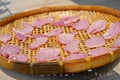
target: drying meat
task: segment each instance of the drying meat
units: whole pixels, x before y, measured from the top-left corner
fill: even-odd
[[[16,33],[16,35],[15,35],[18,40],[22,40],[24,42],[28,36],[27,35],[19,34],[21,33]]]
[[[63,34],[58,35],[58,40],[61,44],[65,44],[69,43],[69,42],[74,40],[74,36],[75,34],[74,33],[66,34],[63,33]]]
[[[81,20],[77,22],[72,25],[73,28],[77,30],[87,30],[89,28],[90,24],[88,20]]]
[[[109,39],[114,37],[118,35],[120,32],[120,22],[116,22],[111,24],[109,30],[108,28],[107,32],[104,33],[103,36],[105,39]]]
[[[60,56],[60,50],[57,48],[40,48],[40,50],[38,54],[37,53],[36,58],[38,62],[45,62],[51,60],[59,60],[60,58],[59,54]]]
[[[44,37],[48,37],[44,34],[38,34],[30,36],[30,38],[36,39],[37,38]]]
[[[98,32],[103,31],[105,28],[107,23],[105,23],[107,22],[103,20],[99,20],[95,22],[94,22],[87,31],[87,33],[91,33],[94,34]]]
[[[12,36],[9,34],[1,34],[0,37],[0,42],[1,40],[4,44],[8,43],[6,42],[12,39]]]
[[[72,41],[71,41],[65,45],[63,49],[68,52],[71,53],[75,53],[79,52],[80,48],[79,50],[79,45],[80,41],[78,40],[74,40]]]
[[[116,40],[113,45],[114,48],[119,48],[120,46],[120,35]]]
[[[92,50],[91,49],[89,53],[90,55],[90,56],[94,57],[103,55],[108,53],[109,51],[109,49],[104,47],[101,47],[97,48]]]
[[[35,49],[44,44],[48,41],[48,38],[46,37],[39,37],[41,38],[36,38],[36,40],[32,43],[29,45],[30,50],[31,49]]]
[[[13,55],[15,56],[10,58],[9,56],[9,59],[17,62],[27,62],[28,61],[28,57],[26,55],[22,54],[16,54],[18,55]]]
[[[43,26],[43,25],[52,23],[54,19],[52,18],[54,17],[47,17],[49,18],[41,19],[43,20],[37,19],[33,22],[33,26],[38,28],[42,28]]]
[[[82,53],[76,54],[71,53],[69,56],[64,59],[65,60],[72,60],[81,59],[85,59],[88,55],[86,53]]]
[[[62,33],[63,32],[62,28],[57,28],[53,30],[47,33],[46,32],[46,36],[51,37],[52,36],[56,36]]]
[[[64,17],[57,21],[52,24],[55,26],[69,26],[69,24],[76,22],[80,19],[79,17],[75,16],[66,16],[68,17]]]
[[[6,57],[13,56],[19,53],[21,49],[20,48],[19,46],[13,45],[6,45],[1,48],[0,49],[0,53],[1,55]]]
[[[105,44],[106,42],[102,36],[96,36],[92,37],[85,42],[86,47],[88,48],[92,48],[101,46]]]

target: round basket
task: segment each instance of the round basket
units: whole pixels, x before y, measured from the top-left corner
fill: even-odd
[[[26,63],[11,61],[6,58],[2,56],[0,56],[0,66],[1,66],[7,69],[18,72],[28,74],[36,75],[57,74],[76,73],[83,71],[84,71],[102,66],[103,66],[119,58],[120,58],[120,49],[117,50],[113,52],[110,52],[107,54],[102,55],[97,57],[93,57],[89,56],[85,59],[80,59],[67,61],[63,61],[62,59],[64,59],[67,55],[68,57],[68,53],[62,50],[62,45],[61,45],[56,41],[57,37],[51,37],[46,44],[41,46],[42,48],[46,48],[51,47],[60,48],[61,50],[60,55],[61,59],[62,60],[57,61],[55,60],[42,63],[38,63],[35,58],[35,56],[38,52],[39,49],[35,50],[30,50],[27,45],[32,42],[34,41],[30,39],[27,39],[24,43],[18,40],[14,37],[13,37],[11,41],[8,42],[8,44],[14,44],[19,46],[23,48],[21,52],[22,53],[28,56],[29,60],[27,63]],[[16,14],[0,21],[0,34],[5,33],[9,33],[13,35],[11,36],[15,36],[11,29],[12,27],[19,28],[22,24],[23,22],[27,22],[32,23],[35,19],[36,18],[40,18],[40,19],[52,16],[56,19],[58,19],[66,15],[69,16],[79,16],[81,20],[82,19],[88,19],[90,22],[91,23],[97,20],[103,19],[103,20],[107,21],[108,25],[112,23],[113,22],[120,21],[120,11],[105,7],[99,6],[80,5],[70,5],[72,6],[68,6],[50,7],[45,7],[33,10],[32,10],[18,14]],[[55,29],[55,27],[48,24],[41,29],[35,29],[32,34],[45,33],[49,32],[51,30]],[[84,41],[90,38],[92,36],[83,31],[77,31],[79,34],[75,36],[78,39],[82,39],[80,40]],[[86,48],[84,44],[82,43],[80,43],[80,50],[87,53],[91,49]],[[61,26],[61,29],[62,27],[64,33],[68,33],[73,32],[72,28]],[[107,43],[103,46],[109,47],[113,44],[112,43],[117,39],[115,38],[107,41]],[[103,34],[103,32],[102,32],[98,33],[96,34],[99,35]],[[1,42],[0,41],[0,46],[1,46],[5,45]]]

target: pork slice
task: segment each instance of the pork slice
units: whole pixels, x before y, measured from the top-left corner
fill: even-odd
[[[89,27],[89,29],[87,31],[88,35],[90,33],[94,34],[104,30],[106,27],[107,22],[103,20],[99,20],[95,22]]]
[[[109,39],[113,38],[119,34],[120,32],[120,22],[115,22],[111,24],[109,29],[103,34],[103,36],[105,39]]]
[[[0,41],[1,41],[5,44],[10,40],[12,39],[12,36],[9,34],[1,34],[0,37]]]
[[[89,48],[99,47],[100,46],[105,45],[106,42],[102,36],[96,36],[92,37],[85,42],[86,47]]]
[[[87,30],[89,28],[90,24],[88,20],[81,20],[77,22],[72,25],[73,28],[77,30]]]
[[[45,34],[45,35],[49,37],[54,36],[56,36],[62,33],[63,32],[62,28],[57,28],[53,30]]]
[[[41,38],[36,38],[36,40],[32,43],[29,45],[30,50],[31,49],[35,49],[44,44],[48,41],[48,38],[46,37],[39,37]]]
[[[16,35],[15,35],[17,39],[23,41],[24,42],[28,36],[27,35],[19,34],[21,33],[16,33]]]
[[[37,61],[40,62],[45,62],[51,60],[59,60],[60,58],[59,54],[60,56],[60,49],[56,48],[40,48],[40,51],[39,52],[36,56]]]
[[[0,48],[0,54],[5,57],[7,57],[15,55],[19,53],[21,49],[20,48],[19,46],[13,45],[6,45]]]
[[[29,36],[29,37],[34,39],[42,37],[48,37],[44,34],[35,34],[37,35],[33,35]]]
[[[88,55],[86,53],[82,53],[76,54],[71,53],[69,56],[64,59],[65,60],[72,60],[81,59],[85,59]]]
[[[113,44],[113,47],[116,48],[120,48],[120,35]]]

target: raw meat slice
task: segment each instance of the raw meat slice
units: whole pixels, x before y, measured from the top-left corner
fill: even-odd
[[[65,44],[69,43],[69,42],[74,40],[74,35],[76,35],[72,33],[66,34],[62,33],[64,34],[59,34],[58,36],[58,40],[61,44]]]
[[[51,60],[59,60],[60,58],[59,54],[60,56],[60,49],[56,48],[41,48],[39,52],[36,56],[37,61],[40,62],[45,62]]]
[[[66,16],[68,17],[64,17],[59,20],[58,19],[55,23],[54,21],[53,24],[55,26],[71,26],[71,23],[77,22],[80,18],[76,16]]]
[[[68,52],[71,53],[75,53],[79,52],[80,49],[79,46],[80,41],[78,40],[74,40],[70,42],[65,45],[63,49]]]
[[[48,37],[44,34],[38,34],[30,36],[30,38],[34,38],[32,39],[36,38],[45,37]]]
[[[9,56],[9,59],[17,62],[27,62],[28,61],[28,57],[26,55],[22,54],[16,54],[18,55],[13,55],[15,56],[10,58]]]
[[[62,33],[63,32],[62,28],[57,28],[53,30],[45,34],[45,35],[49,37],[54,36],[56,36]]]
[[[20,48],[19,46],[13,45],[6,45],[0,48],[0,54],[5,57],[7,57],[15,55],[19,53],[21,49]]]
[[[88,48],[92,48],[101,46],[105,44],[106,42],[102,36],[96,36],[92,37],[85,42],[86,47]]]
[[[23,26],[20,30],[15,30],[17,29],[12,28],[13,32],[18,33],[23,35],[27,35],[31,34],[34,28],[29,24],[29,23],[25,22],[24,21]]]
[[[89,28],[90,24],[88,20],[81,20],[77,22],[72,25],[73,28],[77,30],[87,30]]]
[[[16,33],[16,35],[15,35],[18,40],[22,40],[24,42],[28,36],[27,35],[19,34],[21,33]]]
[[[85,53],[73,54],[74,53],[71,54],[63,60],[71,60],[82,59],[86,58],[88,55]]]
[[[100,56],[108,53],[109,51],[109,49],[104,47],[100,47],[89,51],[89,55],[93,57]]]
[[[114,49],[115,48],[119,48],[120,46],[120,35],[113,44]]]
[[[4,44],[8,43],[6,42],[12,39],[12,36],[9,34],[1,34],[0,37],[0,42],[1,40]]]
[[[120,32],[120,22],[116,22],[111,24],[109,30],[108,28],[107,32],[104,33],[103,36],[105,39],[109,39],[114,37],[118,35]]]
[[[52,23],[54,19],[52,18],[54,17],[47,17],[49,18],[41,19],[43,20],[37,19],[33,22],[33,26],[38,28],[42,28],[43,26],[43,25]]]
[[[32,43],[29,45],[30,50],[31,49],[35,49],[44,44],[48,41],[48,38],[46,37],[39,37],[41,38],[36,38],[36,40]]]
[[[107,22],[103,20],[99,20],[95,22],[94,22],[87,31],[88,35],[90,33],[95,34],[96,33],[104,30],[106,26]]]

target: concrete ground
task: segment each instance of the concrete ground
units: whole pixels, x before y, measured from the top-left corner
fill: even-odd
[[[0,0],[0,19],[2,19],[11,15],[16,14],[14,13],[19,13],[24,11],[36,8],[46,6],[54,6],[69,5],[83,4],[96,5],[101,5],[114,8],[120,10],[120,0]],[[48,77],[36,77],[20,74],[6,70],[6,69],[1,68],[0,73],[0,80],[82,80],[85,78],[80,79],[82,78],[78,75],[76,76],[69,77],[65,78],[67,77],[60,78],[60,77],[55,78],[53,77],[54,78]],[[97,80],[120,80],[120,62],[115,68],[111,70],[107,73],[102,76],[97,78]],[[90,79],[88,78],[86,79],[84,80],[86,80]],[[93,80],[95,80],[94,78]]]

